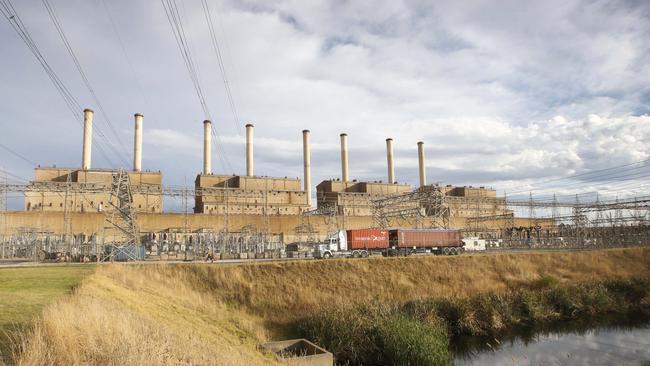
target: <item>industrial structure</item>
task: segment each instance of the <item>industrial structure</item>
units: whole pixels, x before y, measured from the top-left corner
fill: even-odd
[[[254,125],[246,124],[246,175],[214,175],[212,168],[212,121],[203,121],[203,171],[196,177],[194,187],[167,187],[162,185],[162,173],[142,170],[143,114],[134,115],[133,169],[129,171],[92,168],[92,144],[93,110],[85,109],[84,116],[81,168],[36,167],[34,180],[28,184],[1,184],[3,197],[8,192],[25,192],[24,211],[2,211],[0,231],[3,256],[42,256],[46,253],[63,253],[71,258],[116,259],[138,259],[144,256],[144,243],[148,255],[186,258],[212,251],[225,257],[231,255],[265,257],[279,255],[289,243],[324,240],[335,230],[365,228],[454,228],[463,230],[465,235],[493,240],[501,245],[521,246],[583,244],[596,243],[595,235],[617,232],[622,242],[639,241],[638,235],[648,235],[641,228],[647,224],[647,212],[650,200],[627,200],[589,203],[529,200],[510,200],[498,196],[493,188],[428,184],[427,178],[424,142],[417,142],[419,187],[398,183],[395,174],[393,138],[386,139],[387,181],[359,181],[350,178],[348,134],[340,134],[341,177],[316,184],[315,208],[312,199],[310,130],[302,131],[303,153],[303,179],[282,177],[256,176],[254,172]],[[185,208],[184,213],[164,213],[163,197],[181,197]],[[521,207],[528,207],[527,217],[517,217],[514,212]],[[194,201],[193,213],[189,213],[190,200]]]

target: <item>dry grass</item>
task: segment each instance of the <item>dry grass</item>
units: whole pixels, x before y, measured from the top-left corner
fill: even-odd
[[[74,288],[87,276],[91,275],[95,269],[95,265],[63,265],[61,266],[35,267],[0,268],[0,365],[10,361],[10,340],[14,337],[23,333],[42,312],[44,307],[56,299],[70,294]]]
[[[444,298],[463,297],[486,291],[500,291],[528,286],[545,274],[553,277],[566,284],[609,278],[622,278],[639,275],[650,275],[650,248],[579,252],[531,253],[448,257],[388,258],[373,258],[365,260],[350,260],[312,261],[233,266],[229,267],[211,265],[155,266],[143,269],[148,274],[162,271],[172,277],[182,278],[202,293],[210,292],[226,303],[241,305],[249,311],[273,323],[284,323],[295,319],[323,304],[353,304],[376,300],[401,303],[407,301],[432,297]]]
[[[134,266],[112,265],[99,268],[95,274],[85,280],[73,296],[47,307],[32,336],[23,340],[18,363],[29,365],[36,364],[206,364],[249,365],[274,363],[273,358],[256,350],[257,343],[268,339],[269,332],[279,338],[278,329],[311,313],[320,306],[352,305],[374,300],[399,303],[426,298],[460,298],[483,292],[531,287],[545,274],[559,280],[559,285],[608,278],[624,278],[639,275],[650,276],[650,249],[624,249],[616,250],[562,253],[533,253],[448,257],[390,258],[272,263],[233,266],[213,265],[150,265]]]
[[[178,279],[165,276],[161,273],[149,273],[146,277],[135,268],[117,265],[98,268],[97,273],[86,280],[73,296],[48,306],[44,311],[42,319],[37,322],[30,337],[25,337],[19,345],[18,363],[26,365],[72,365],[91,364],[114,365],[166,364],[263,365],[275,363],[273,359],[257,350],[257,344],[264,335],[251,317],[230,308],[217,301],[210,295],[197,292]]]

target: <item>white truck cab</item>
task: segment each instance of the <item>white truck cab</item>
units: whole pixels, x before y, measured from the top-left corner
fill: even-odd
[[[329,239],[324,243],[318,244],[315,249],[314,256],[316,258],[322,258],[326,259],[335,257],[346,256],[349,254],[348,251],[346,232],[343,230],[339,230],[334,233],[330,235]]]

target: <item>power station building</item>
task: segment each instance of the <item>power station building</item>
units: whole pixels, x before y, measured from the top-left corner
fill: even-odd
[[[237,176],[213,175],[211,165],[211,121],[205,120],[204,125],[204,165],[203,174],[198,175],[195,181],[195,203],[194,212],[198,214],[235,215],[300,215],[310,209],[310,200],[308,194],[302,190],[300,179],[266,177],[254,175],[253,124],[246,124],[246,176]]]
[[[295,228],[304,224],[307,214],[318,238],[325,238],[332,229],[332,221],[326,217],[342,216],[339,229],[374,227],[375,203],[378,199],[403,195],[415,190],[409,185],[397,182],[394,170],[393,139],[386,139],[387,181],[366,182],[349,178],[348,134],[340,134],[341,152],[341,178],[321,181],[316,187],[316,203],[312,202],[310,130],[303,130],[303,179],[283,177],[255,176],[254,168],[253,124],[246,125],[246,175],[213,175],[211,160],[212,142],[212,122],[203,121],[204,142],[203,171],[195,178],[193,214],[164,213],[163,200],[167,190],[162,183],[162,173],[142,171],[142,149],[143,115],[135,114],[133,170],[125,171],[91,168],[93,111],[86,109],[84,113],[84,130],[81,168],[36,167],[34,179],[25,190],[25,212],[4,213],[7,222],[5,236],[23,227],[47,226],[44,231],[59,233],[65,232],[63,216],[72,215],[72,229],[91,235],[101,231],[103,223],[102,213],[109,205],[116,206],[115,187],[119,174],[128,176],[131,206],[137,216],[140,233],[184,230],[191,232],[216,232],[224,229],[231,232],[252,225],[282,237],[286,243],[295,240]],[[449,186],[433,186],[444,195],[449,215],[449,226],[453,228],[467,228],[469,218],[494,215],[512,215],[512,211],[507,209],[505,199],[497,197],[495,190],[483,187],[461,187]],[[427,183],[424,144],[420,141],[417,146],[419,167],[419,187],[430,187]],[[393,208],[407,210],[417,208],[417,202],[403,201]],[[414,224],[392,219],[389,224],[396,227]],[[424,217],[421,224],[425,227],[433,224]]]
[[[96,169],[91,168],[93,121],[93,111],[87,108],[84,112],[84,124],[82,158],[82,168],[39,167],[35,168],[35,176],[31,184],[31,189],[25,192],[25,211],[66,212],[100,212],[115,198],[111,198],[111,191],[116,170]],[[163,213],[162,184],[162,173],[142,171],[141,167],[142,155],[142,133],[143,115],[135,113],[134,156],[133,170],[128,172],[133,204],[137,212],[148,213]]]

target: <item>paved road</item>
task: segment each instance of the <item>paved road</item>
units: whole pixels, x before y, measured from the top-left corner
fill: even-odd
[[[202,260],[187,261],[179,260],[167,260],[165,261],[153,260],[122,262],[121,263],[133,265],[166,264],[200,264],[231,265],[249,263],[281,262],[292,261],[319,260],[311,258],[276,258],[272,259],[237,259],[217,260],[212,263],[206,262]],[[530,253],[566,252],[581,251],[603,250],[603,248],[539,248],[535,249],[523,248],[513,248],[509,249],[500,249],[476,252],[467,252],[461,255],[466,256],[499,255],[497,254]],[[83,265],[89,263],[42,262],[38,262],[27,259],[0,259],[0,268],[48,266]],[[375,255],[365,259],[361,258],[353,260],[371,260],[375,257],[382,257],[378,255]],[[414,254],[413,257],[429,256],[431,254]],[[106,264],[109,262],[103,262],[102,264]]]

